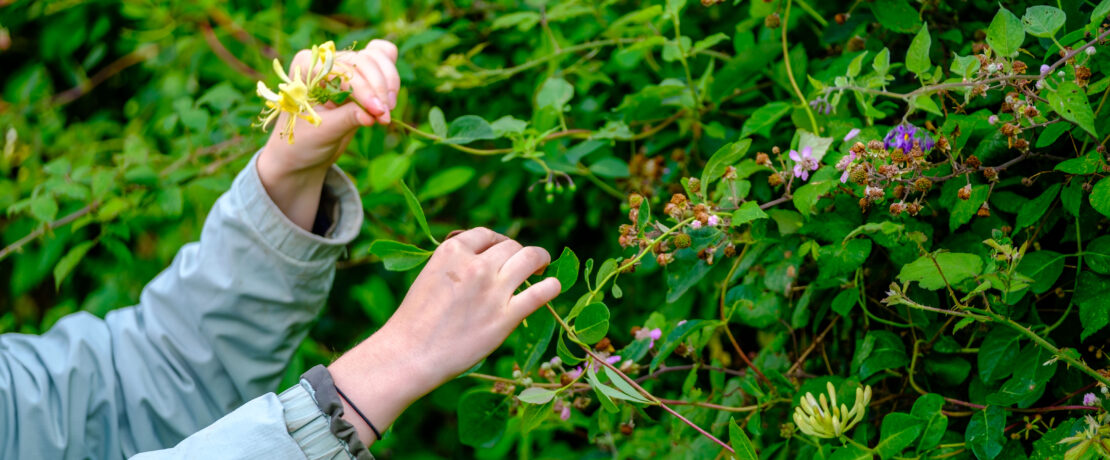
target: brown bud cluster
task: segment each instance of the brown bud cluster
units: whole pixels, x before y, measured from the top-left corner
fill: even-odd
[[[692,244],[692,239],[688,234],[682,233],[678,233],[672,240],[676,248],[681,249],[689,248]]]
[[[985,178],[990,181],[996,181],[998,178],[998,173],[996,169],[992,167],[987,167],[982,171]]]
[[[884,145],[882,141],[876,139],[872,139],[874,140],[869,141],[867,145],[868,150],[873,151],[871,152],[876,152],[884,150]]]
[[[776,187],[784,183],[784,181],[781,175],[777,172],[771,174],[768,178],[768,184],[773,187]]]
[[[628,202],[631,208],[638,209],[641,205],[643,201],[643,196],[637,193],[634,193],[628,196]]]
[[[658,265],[663,266],[668,265],[673,262],[674,258],[673,253],[661,253],[656,256],[656,261]]]
[[[982,164],[980,160],[975,155],[971,155],[966,159],[965,164],[968,168],[975,169],[980,168]]]
[[[991,215],[989,206],[985,201],[980,207],[978,211],[977,210],[977,215],[980,217],[988,217]]]
[[[905,208],[904,204],[900,202],[890,204],[889,211],[892,216],[899,216],[903,212]]]
[[[857,142],[851,147],[850,151],[858,156],[862,156],[866,150],[866,146],[861,142]]]
[[[909,160],[902,148],[895,148],[890,154],[890,159],[895,162],[902,163]]]
[[[614,350],[611,341],[608,337],[604,337],[594,345],[595,350],[603,352],[610,352],[610,353]]]
[[[868,182],[868,167],[864,164],[860,164],[854,168],[850,173],[849,177],[852,182],[861,185],[866,185]]]
[[[1024,74],[1027,70],[1027,64],[1019,60],[1015,60],[1012,65],[1013,73],[1019,75]]]
[[[767,154],[763,152],[759,152],[756,156],[756,163],[761,166],[765,166],[769,167],[772,166],[771,160]]]
[[[916,190],[923,193],[928,192],[931,188],[933,184],[932,180],[924,177],[920,177],[914,182],[914,186]]]
[[[966,200],[970,199],[972,190],[971,184],[968,184],[958,190],[957,194],[958,198],[962,200]]]
[[[906,205],[906,210],[910,215],[915,216],[919,213],[921,209],[921,205],[916,202],[911,202]]]
[[[777,12],[765,17],[765,27],[772,29],[776,29],[781,26],[781,18]]]
[[[1075,74],[1076,84],[1081,87],[1085,87],[1087,85],[1092,74],[1091,70],[1085,66],[1077,66],[1075,69]]]

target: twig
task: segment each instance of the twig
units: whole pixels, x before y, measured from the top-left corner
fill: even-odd
[[[199,25],[206,42],[214,53],[222,60],[235,70],[244,75],[252,79],[261,80],[264,76],[241,61],[226,49],[215,34],[211,26],[207,21],[202,21]]]
[[[57,220],[42,226],[31,232],[10,245],[0,250],[0,262],[11,254],[20,250],[29,243],[47,232],[71,223],[97,209],[100,205],[100,201],[94,201],[84,207],[76,211]]]
[[[835,316],[826,327],[801,355],[799,357],[784,375],[790,375],[799,369],[802,364],[808,356],[820,343],[822,343],[825,337],[831,330],[839,319],[841,317]]]
[[[56,95],[52,101],[54,105],[65,105],[88,93],[98,85],[129,67],[154,57],[159,51],[157,45],[149,44],[143,46],[111,63],[96,73],[92,77],[65,91]]]

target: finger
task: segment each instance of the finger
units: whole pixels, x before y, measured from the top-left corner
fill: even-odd
[[[395,44],[386,40],[376,39],[370,42],[363,50],[372,49],[377,49],[384,53],[389,59],[395,63],[398,58],[398,50]]]
[[[551,277],[543,280],[533,285],[521,292],[513,296],[509,301],[507,314],[509,319],[514,327],[540,307],[558,296],[561,290],[560,282],[555,278]]]
[[[354,103],[349,103],[336,107],[331,107],[327,110],[322,110],[318,111],[322,120],[321,129],[329,129],[333,128],[341,130],[344,133],[360,126],[370,126],[377,122],[375,117]]]
[[[501,265],[499,273],[501,278],[507,283],[514,287],[518,286],[534,273],[549,264],[551,260],[550,254],[545,250],[541,248],[533,246],[529,246],[516,252]]]
[[[376,117],[384,123],[389,123],[390,116],[389,111],[390,107],[389,88],[384,75],[377,64],[367,55],[360,53],[351,53],[348,57],[350,64],[362,78],[361,82],[356,80],[354,84],[358,86],[362,86],[370,88],[374,96],[382,103],[386,110],[381,114]]]
[[[506,239],[491,247],[481,254],[481,258],[489,264],[491,269],[498,269],[515,254],[523,248],[521,244],[511,239]]]
[[[472,253],[479,254],[498,243],[507,239],[507,237],[484,227],[478,227],[461,233],[443,244],[454,242]]]
[[[390,59],[381,52],[376,50],[365,50],[359,53],[366,56],[375,64],[382,75],[386,86],[387,92],[385,100],[391,109],[396,107],[397,97],[400,87],[400,77],[395,65]]]
[[[369,112],[369,114],[379,118],[383,117],[387,114],[389,109],[385,102],[376,95],[372,86],[366,82],[361,72],[350,62],[346,60],[337,63],[348,76],[341,85],[341,89],[351,92],[351,96]]]

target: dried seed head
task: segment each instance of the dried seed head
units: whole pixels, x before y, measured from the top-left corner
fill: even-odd
[[[921,205],[915,202],[911,202],[906,205],[906,210],[910,215],[915,216],[919,213],[921,209]]]
[[[756,162],[758,165],[771,167],[771,162],[769,156],[763,152],[759,152],[756,156]]]
[[[594,345],[595,350],[600,351],[607,351],[612,348],[611,341],[608,337],[604,337]]]
[[[934,183],[930,179],[923,177],[921,177],[914,182],[914,186],[916,190],[923,193],[929,191]]]
[[[656,256],[656,261],[658,265],[663,266],[669,265],[674,259],[673,253],[661,253]]]
[[[781,149],[777,146],[773,146],[775,147],[772,147],[772,154],[777,155],[778,155],[781,153]]]
[[[966,200],[970,199],[972,190],[972,185],[968,184],[959,189],[957,193],[959,199],[967,201]]]
[[[765,27],[772,29],[776,29],[781,26],[781,18],[777,12],[765,17]]]
[[[870,151],[876,152],[884,150],[884,145],[882,141],[875,139],[868,142],[867,147]]]
[[[768,184],[773,187],[776,187],[783,184],[783,179],[781,175],[777,172],[771,174],[768,178]]]
[[[1013,72],[1016,74],[1024,74],[1027,70],[1028,66],[1024,62],[1019,60],[1015,60],[1012,65]]]
[[[691,247],[692,242],[691,238],[688,234],[682,233],[678,233],[673,239],[674,246],[679,249],[683,249]]]
[[[852,182],[857,184],[864,185],[868,184],[868,178],[867,167],[861,164],[855,167],[851,172],[849,177]]]
[[[980,217],[988,217],[991,215],[990,210],[988,205],[985,201],[980,207],[978,211],[977,210],[977,215]]]
[[[971,155],[966,159],[965,164],[968,168],[974,169],[978,169],[981,165],[981,161],[975,155]]]
[[[641,205],[644,197],[641,195],[636,193],[632,193],[634,194],[629,195],[628,200],[629,205],[634,209],[638,209]]]
[[[992,167],[988,167],[983,170],[983,174],[986,179],[990,181],[994,181],[998,179],[998,173],[996,169]]]
[[[727,180],[735,180],[739,177],[736,168],[733,166],[727,166],[724,173],[723,178]]]
[[[905,205],[900,202],[890,204],[889,211],[892,216],[897,216],[901,214],[905,209]]]
[[[856,154],[857,155],[861,155],[865,152],[866,148],[866,146],[861,142],[857,142],[851,147],[850,151]]]
[[[895,148],[890,154],[890,159],[895,162],[905,162],[909,160],[905,153],[903,149],[899,148]]]

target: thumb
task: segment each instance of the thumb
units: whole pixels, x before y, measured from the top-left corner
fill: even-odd
[[[510,324],[514,327],[540,307],[558,296],[561,290],[561,284],[555,277],[549,277],[529,287],[511,298],[508,305],[508,319],[513,322]]]
[[[375,123],[375,118],[353,102],[348,102],[333,109],[320,111],[321,122],[321,129],[325,131],[324,135],[330,137],[340,137],[348,132],[361,126],[369,126]]]

